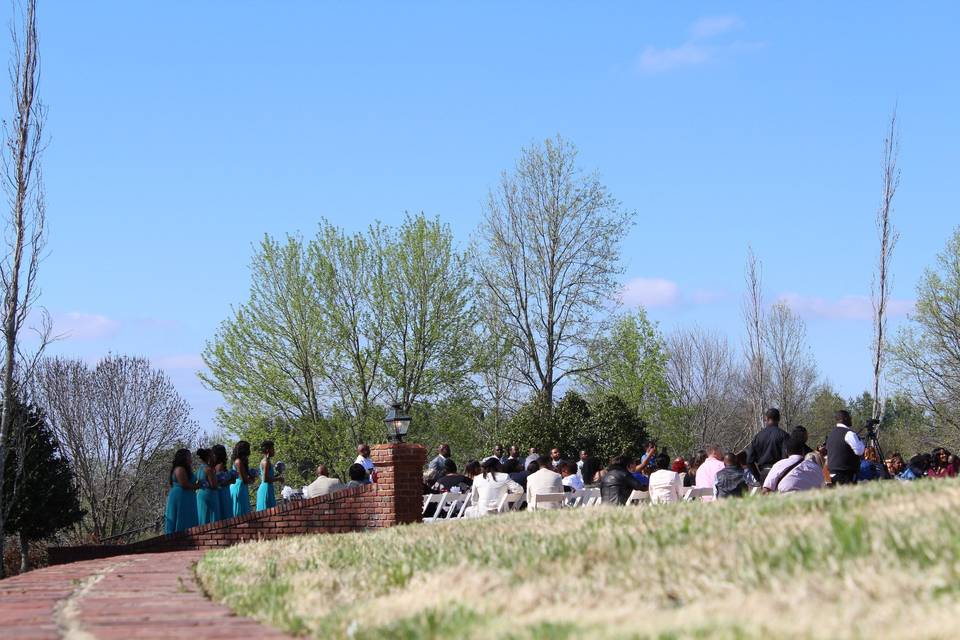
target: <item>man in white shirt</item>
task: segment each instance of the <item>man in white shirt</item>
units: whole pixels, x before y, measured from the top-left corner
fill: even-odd
[[[436,479],[444,473],[446,460],[451,457],[451,450],[448,444],[445,443],[438,446],[438,455],[429,463],[428,468],[431,475]]]
[[[375,482],[376,467],[370,457],[370,447],[366,444],[359,444],[357,448],[358,455],[355,461],[355,464],[359,464],[363,466],[367,474],[368,478],[371,482]]]
[[[311,484],[304,487],[302,491],[304,498],[312,498],[331,493],[346,487],[335,477],[328,477],[328,468],[322,463],[317,469],[317,477]]]
[[[523,467],[525,470],[527,466],[529,466],[530,462],[537,461],[539,460],[540,456],[536,447],[530,447],[528,456],[524,459]]]
[[[827,464],[834,484],[852,484],[856,482],[861,460],[865,447],[857,434],[851,429],[852,421],[848,411],[840,410],[835,413],[836,426],[827,436]]]
[[[814,460],[809,460],[804,458],[805,442],[800,438],[792,435],[786,442],[784,449],[787,457],[773,464],[765,479],[761,492],[765,494],[773,492],[785,493],[823,488],[824,482],[822,468]]]
[[[551,469],[550,459],[544,456],[538,460],[540,466],[539,470],[527,476],[526,483],[528,510],[561,508],[561,503],[549,503],[537,504],[537,495],[551,493],[564,493],[562,477]]]

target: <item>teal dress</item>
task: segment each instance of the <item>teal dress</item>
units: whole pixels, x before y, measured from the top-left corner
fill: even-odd
[[[273,482],[267,482],[265,476],[261,481],[257,494],[256,510],[259,511],[269,509],[276,506],[276,502],[274,490]],[[272,479],[274,475],[273,464],[268,464],[267,474]]]
[[[232,490],[232,485],[222,485],[217,489],[218,502],[219,506],[218,511],[219,519],[223,520],[228,519],[233,517]]]
[[[217,489],[201,488],[196,493],[197,512],[198,516],[199,524],[207,524],[215,522],[219,519],[219,499]],[[197,472],[196,478],[195,482],[199,483],[206,480],[206,475],[207,465],[201,464]]]
[[[197,501],[194,490],[181,487],[174,475],[171,475],[171,485],[166,506],[164,522],[164,533],[169,534],[185,530],[198,524]]]
[[[248,486],[244,483],[242,477],[238,477],[234,483],[230,487],[231,502],[232,506],[231,512],[234,517],[246,514],[250,512],[250,503]]]

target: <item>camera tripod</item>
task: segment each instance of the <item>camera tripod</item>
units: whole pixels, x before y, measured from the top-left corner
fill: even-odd
[[[889,479],[890,477],[886,464],[886,459],[880,444],[878,434],[876,427],[880,425],[880,421],[872,419],[867,421],[866,426],[866,432],[865,445],[873,447],[879,459],[881,467],[881,476],[885,479]]]

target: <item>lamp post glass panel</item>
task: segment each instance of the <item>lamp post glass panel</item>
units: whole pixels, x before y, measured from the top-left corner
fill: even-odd
[[[402,404],[397,403],[392,405],[388,410],[386,415],[385,422],[389,441],[395,443],[401,443],[408,430],[411,418],[403,413],[402,408]]]

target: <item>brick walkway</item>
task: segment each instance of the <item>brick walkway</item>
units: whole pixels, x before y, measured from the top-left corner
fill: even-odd
[[[206,639],[255,637],[259,640],[290,638],[250,619],[235,616],[230,610],[207,599],[195,580],[192,566],[203,553],[191,551],[171,553],[132,555],[80,562],[38,570],[0,581],[0,637],[4,640],[55,640],[61,638],[70,640],[119,639],[156,639],[185,638],[197,634]]]

